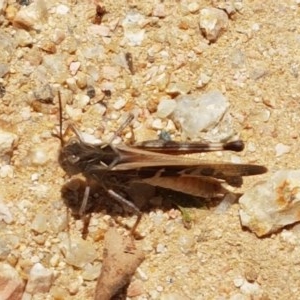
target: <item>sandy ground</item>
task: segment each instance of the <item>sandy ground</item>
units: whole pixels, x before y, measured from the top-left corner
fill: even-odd
[[[150,12],[161,2],[143,1],[103,1],[108,13],[103,17],[102,25],[110,28],[110,37],[104,36],[105,28],[95,33],[91,27],[96,5],[90,1],[62,1],[70,11],[64,15],[57,13],[58,1],[47,1],[48,11],[44,20],[39,19],[33,29],[21,31],[8,22],[17,13],[19,6],[11,0],[7,11],[8,17],[2,23],[1,32],[13,37],[18,45],[2,60],[9,65],[10,72],[2,80],[6,93],[0,101],[1,129],[17,134],[19,139],[12,155],[11,165],[14,175],[6,174],[1,179],[1,201],[7,205],[13,217],[11,224],[1,222],[0,244],[9,245],[10,253],[0,259],[14,266],[22,277],[27,278],[30,268],[37,262],[54,271],[55,279],[47,296],[37,293],[31,299],[92,299],[97,277],[85,274],[97,274],[102,257],[102,240],[110,217],[103,212],[93,217],[88,238],[82,249],[75,249],[79,254],[94,250],[94,259],[83,258],[85,266],[74,267],[68,263],[62,250],[67,240],[66,211],[60,196],[60,190],[66,179],[56,159],[60,141],[51,135],[58,122],[57,105],[36,104],[30,92],[45,88],[47,83],[63,90],[73,91],[65,96],[71,107],[80,111],[78,116],[74,110],[70,113],[80,129],[92,134],[108,137],[121,123],[123,112],[135,109],[139,117],[137,122],[151,124],[159,98],[166,95],[163,81],[156,72],[149,84],[145,84],[151,68],[165,66],[164,72],[175,82],[182,82],[193,93],[218,89],[227,97],[235,129],[246,143],[246,150],[240,155],[241,161],[262,164],[270,169],[267,174],[247,180],[244,189],[261,180],[266,179],[278,169],[298,169],[299,155],[298,145],[299,133],[299,120],[300,8],[295,0],[237,1],[240,9],[230,20],[228,28],[216,42],[206,47],[198,26],[200,9],[226,1],[198,1],[199,9],[192,14],[186,7],[191,1],[163,1],[165,14],[164,18],[152,17]],[[258,238],[252,233],[241,228],[237,203],[221,214],[208,210],[189,208],[194,222],[191,229],[185,229],[178,211],[154,209],[144,214],[139,230],[146,236],[139,242],[147,255],[133,279],[130,299],[299,299],[300,262],[299,227],[295,226],[265,238]],[[72,102],[74,95],[87,93],[85,81],[91,73],[96,74],[94,85],[98,99],[102,97],[101,89],[111,84],[113,91],[111,98],[104,99],[107,109],[105,117],[99,116],[89,103],[87,109],[80,106],[80,100]],[[145,17],[145,40],[138,46],[131,46],[123,40],[122,21],[130,11],[138,12]],[[126,52],[133,53],[135,74],[115,64],[115,57]],[[70,220],[70,240],[79,241],[81,236],[81,222]],[[276,157],[275,147],[280,143],[290,146],[288,153]],[[100,45],[99,55],[88,57],[83,54],[91,46]],[[203,87],[196,86],[201,72],[210,76],[209,82]],[[36,72],[37,67],[45,66],[45,57],[54,56],[64,58],[50,61],[50,66]],[[79,71],[73,76],[70,70],[71,62],[81,62]],[[121,96],[126,100],[126,105],[120,109],[114,105]],[[134,217],[121,217],[122,222],[133,224]],[[216,159],[231,160],[231,153],[226,153]],[[82,84],[70,81],[66,84],[68,78],[82,78]],[[149,48],[153,52],[154,62],[149,55]],[[149,134],[158,132],[150,126]],[[168,54],[168,58],[160,55],[163,50]],[[22,38],[28,41],[20,47]],[[46,157],[44,163],[39,154]]]

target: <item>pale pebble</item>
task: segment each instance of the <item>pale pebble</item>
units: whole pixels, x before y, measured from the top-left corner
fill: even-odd
[[[161,99],[157,107],[157,116],[160,118],[165,118],[172,114],[176,106],[176,101],[172,99]]]
[[[77,268],[83,268],[87,263],[91,263],[96,259],[98,258],[98,254],[94,245],[89,241],[78,238],[77,239],[73,238],[71,241],[71,245],[70,246],[70,241],[67,237],[67,239],[63,241],[61,245],[63,253],[64,252],[65,253],[66,261],[69,265],[75,266]]]
[[[3,221],[7,224],[11,224],[13,221],[13,217],[11,212],[10,211],[10,210],[7,205],[1,202],[0,203],[0,221]]]
[[[31,45],[33,43],[33,39],[30,33],[27,31],[23,29],[20,29],[16,31],[15,38],[17,42],[20,47],[25,47]]]
[[[45,148],[41,146],[37,146],[33,148],[29,151],[28,159],[29,157],[29,162],[34,165],[45,165],[50,159],[49,154]]]
[[[244,282],[240,288],[241,292],[245,294],[252,295],[258,295],[262,294],[262,290],[258,283],[254,282],[255,283],[249,283],[248,281],[244,281]]]
[[[0,287],[1,285],[0,294],[0,299],[23,299],[23,292],[25,284],[24,282],[19,275],[17,271],[13,267],[6,263],[1,262],[0,265]]]
[[[33,2],[31,5],[27,6],[22,6],[15,16],[14,20],[13,21],[14,26],[18,27],[19,28],[23,28],[26,30],[31,29],[40,30],[42,26],[43,22],[47,15],[47,10],[46,6],[44,2],[40,0],[40,1]]]
[[[82,109],[78,108],[74,108],[70,105],[66,105],[65,107],[65,111],[73,121],[80,121],[82,117]]]
[[[243,196],[239,199],[240,209],[240,218],[242,225],[248,228],[260,237],[277,231],[288,225],[293,224],[300,221],[300,183],[300,170],[282,170],[277,172],[267,181],[258,183],[257,185],[245,192]]]
[[[136,272],[136,276],[142,280],[143,281],[147,281],[149,278],[145,272],[139,267],[140,268],[137,268]]]
[[[53,281],[54,277],[53,271],[44,267],[41,263],[38,263],[34,264],[30,271],[27,284],[26,287],[26,292],[32,294],[42,293],[46,293],[49,292],[51,286]]]
[[[16,134],[9,132],[1,130],[0,131],[0,156],[3,156],[12,153],[15,146],[18,140],[18,136]]]
[[[68,13],[70,10],[71,9],[67,6],[62,4],[59,4],[56,8],[56,13],[62,15],[64,15],[68,14]]]
[[[215,8],[205,8],[200,11],[200,28],[205,38],[207,39],[211,42],[215,42],[223,32],[227,29],[229,21],[227,14],[222,10]]]
[[[256,151],[256,147],[255,143],[254,143],[250,141],[250,142],[247,143],[247,150],[250,152],[255,152]]]
[[[280,236],[283,241],[288,243],[292,245],[296,245],[298,242],[298,236],[292,232],[291,232],[287,230],[283,230],[280,235]]]
[[[3,178],[13,178],[14,176],[14,170],[13,166],[9,165],[4,165],[0,167],[0,177]]]
[[[38,213],[34,218],[31,224],[31,229],[36,232],[41,234],[42,233],[47,231],[48,227],[47,216],[44,214]]]
[[[99,276],[100,272],[101,274],[101,269],[102,265],[100,264],[93,265],[89,263],[85,265],[83,269],[82,278],[87,281],[91,281],[96,280]]]
[[[126,100],[125,99],[120,97],[120,98],[117,99],[113,105],[113,108],[117,110],[120,110],[125,107],[126,103]]]
[[[235,286],[236,288],[237,286],[237,288],[242,286],[245,280],[243,277],[238,277],[234,278],[233,282]]]
[[[167,250],[166,246],[162,244],[158,243],[160,244],[157,244],[156,249],[156,253],[165,253]]]
[[[8,2],[8,0],[1,0],[0,3],[0,15],[3,13],[7,6]]]
[[[191,87],[190,83],[186,82],[175,82],[177,83],[172,82],[167,86],[166,91],[166,93],[172,96],[183,95],[185,95],[189,93],[191,89]]]
[[[159,130],[164,128],[164,125],[161,119],[154,119],[152,123],[152,128],[155,129]]]
[[[60,259],[60,256],[58,254],[54,254],[50,259],[50,265],[53,267],[57,267],[59,263]]]
[[[125,31],[124,35],[128,41],[128,44],[131,46],[140,46],[142,43],[145,37],[145,31],[143,28],[142,30],[138,30],[134,32],[130,31]]]
[[[87,87],[87,78],[86,74],[80,71],[79,71],[76,76],[76,82],[77,86],[81,89],[83,89]]]
[[[89,104],[90,100],[89,96],[82,94],[78,94],[76,95],[75,95],[74,99],[74,103],[76,106],[76,108],[83,109],[85,109],[88,104]]]
[[[94,25],[90,25],[87,30],[89,31],[87,32],[93,35],[96,35],[104,37],[109,37],[111,35],[110,28],[106,26],[102,25],[100,25],[92,24]]]
[[[152,14],[154,17],[162,18],[166,17],[165,7],[164,3],[158,3],[154,6]]]
[[[69,68],[71,75],[74,75],[72,76],[76,75],[81,65],[81,63],[77,61],[71,63]]]
[[[189,12],[194,13],[198,12],[200,8],[200,5],[196,2],[193,2],[189,3],[187,7],[189,11]]]
[[[78,88],[77,84],[76,83],[76,79],[73,77],[69,78],[67,78],[66,81],[68,88],[73,92],[77,92]]]
[[[207,131],[215,127],[219,123],[221,119],[225,120],[224,115],[229,105],[227,100],[220,91],[216,90],[215,91],[211,91],[205,94],[199,95],[200,94],[178,96],[175,100],[177,101],[177,105],[175,110],[173,114],[173,121],[180,124],[184,135],[189,138],[194,139],[198,137],[199,138],[202,131]]]
[[[290,152],[291,147],[282,143],[278,143],[275,147],[276,157],[279,157]]]
[[[197,86],[199,87],[203,87],[208,84],[211,79],[211,76],[208,75],[204,73],[201,73],[200,76],[199,81],[198,79]]]

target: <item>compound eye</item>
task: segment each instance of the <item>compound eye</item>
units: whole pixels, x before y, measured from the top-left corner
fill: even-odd
[[[68,143],[68,144],[72,145],[79,144],[78,140],[75,138],[71,138]]]
[[[68,157],[68,161],[73,164],[77,163],[80,159],[80,157],[75,155],[69,155]]]

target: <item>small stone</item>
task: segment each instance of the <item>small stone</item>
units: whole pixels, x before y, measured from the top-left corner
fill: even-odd
[[[10,132],[8,132],[0,130],[0,157],[7,155],[11,155],[15,146],[16,146],[18,140],[18,136],[17,135]]]
[[[28,281],[26,287],[26,292],[32,294],[42,293],[46,293],[49,292],[51,286],[54,278],[53,274],[53,270],[47,269],[42,265],[43,264],[37,263],[35,264],[34,264],[30,271]]]
[[[82,117],[82,109],[78,108],[74,108],[70,105],[66,105],[65,107],[65,111],[73,121],[80,121]]]
[[[61,15],[65,15],[68,14],[68,13],[70,9],[68,6],[61,4],[57,6],[56,9],[56,13]]]
[[[78,72],[76,76],[76,80],[77,86],[81,89],[82,89],[86,88],[87,84],[87,78],[86,74],[85,74],[82,72]]]
[[[134,129],[134,134],[135,140],[136,142],[140,142],[148,140],[152,140],[157,139],[157,133],[156,131],[152,129],[148,129],[145,125],[143,125]]]
[[[44,39],[40,41],[37,45],[39,48],[50,54],[56,53],[56,47],[55,43],[47,39]]]
[[[147,281],[149,278],[145,272],[144,271],[143,272],[141,268],[137,268],[136,273],[137,278],[139,278],[143,281]]]
[[[222,10],[215,8],[205,8],[200,11],[200,28],[205,38],[207,39],[211,42],[215,42],[219,37],[222,33],[222,32],[226,30],[229,22],[227,14]]]
[[[34,99],[46,104],[53,104],[53,102],[54,94],[52,89],[50,85],[46,84],[35,90],[33,93]]]
[[[236,288],[237,286],[237,288],[242,286],[245,280],[243,277],[238,277],[234,279],[233,282],[235,286]]]
[[[244,195],[239,199],[240,207],[240,217],[242,225],[247,227],[259,237],[275,232],[287,225],[296,223],[300,221],[300,170],[282,170],[277,172],[267,181],[258,184],[244,193]]]
[[[258,295],[262,294],[262,290],[258,283],[249,283],[248,281],[244,281],[244,282],[240,288],[241,292],[245,294],[252,295]]]
[[[76,279],[70,282],[70,283],[67,288],[68,288],[68,290],[71,296],[72,295],[76,295],[78,293],[81,286],[83,282],[83,279],[81,278],[77,278],[79,279]]]
[[[6,8],[8,3],[8,0],[1,0],[0,3],[0,15],[2,15]]]
[[[0,78],[4,77],[7,73],[8,74],[10,69],[9,68],[9,64],[4,63],[0,63]]]
[[[280,143],[278,143],[275,147],[276,157],[279,157],[285,154],[290,152],[291,147],[287,145]]]
[[[247,149],[248,151],[253,153],[254,152],[256,151],[256,147],[255,143],[254,143],[250,141],[250,142],[247,143]]]
[[[283,230],[280,235],[281,240],[292,245],[296,245],[298,242],[298,237],[295,233],[285,230]]]
[[[82,94],[77,94],[79,95],[75,95],[74,100],[74,104],[75,104],[77,108],[84,109],[85,109],[88,104],[90,101],[90,100],[89,96]]]
[[[21,299],[22,297],[25,285],[23,281],[16,270],[8,264],[4,263],[0,263],[0,299]]]
[[[162,253],[166,252],[167,249],[165,245],[161,244],[158,244],[156,247],[156,253]]]
[[[54,267],[58,266],[60,260],[60,256],[58,254],[54,254],[50,259],[50,264],[53,268]]]
[[[120,97],[120,98],[117,99],[113,105],[113,108],[117,110],[121,110],[126,105],[126,101],[125,99]]]
[[[140,24],[141,24],[146,21],[143,15],[136,12],[130,11],[125,17],[122,23],[122,24],[124,31],[124,36],[127,40],[129,46],[140,46],[142,43],[145,37],[145,29],[140,29]]]
[[[155,129],[159,130],[164,128],[164,127],[163,123],[161,119],[157,119],[153,120],[152,124],[152,128]]]
[[[191,89],[191,87],[189,83],[184,82],[180,82],[174,83],[173,82],[169,84],[166,89],[166,93],[172,96],[185,95],[189,93]]]
[[[101,274],[101,269],[102,265],[98,264],[97,265],[93,265],[89,263],[88,264],[84,266],[83,270],[82,277],[84,280],[91,281],[96,280],[99,276],[100,272]]]
[[[8,207],[8,206],[1,202],[0,203],[0,221],[4,221],[7,224],[11,224],[13,221],[13,217]]]
[[[78,87],[76,83],[76,79],[73,77],[69,78],[67,78],[66,81],[68,87],[71,91],[76,92],[77,92]]]
[[[172,99],[162,99],[159,103],[157,107],[157,116],[160,118],[165,118],[172,114],[176,106],[176,101]]]
[[[176,109],[173,114],[173,121],[180,124],[183,132],[186,137],[193,139],[197,138],[202,131],[207,131],[210,129],[215,127],[223,117],[229,105],[227,99],[223,96],[221,92],[216,90],[217,91],[212,91],[202,95],[188,95],[180,96],[175,99],[177,103]]]
[[[30,33],[25,30],[21,29],[20,29],[16,31],[15,38],[17,42],[20,47],[25,47],[33,44],[33,39],[30,34]]]
[[[245,272],[245,277],[248,282],[252,283],[256,281],[258,276],[258,275],[255,269],[251,267],[248,267]]]
[[[45,148],[38,146],[36,146],[29,151],[29,160],[31,164],[36,165],[45,165],[50,159],[49,154]]]
[[[14,170],[12,166],[10,165],[4,165],[0,167],[0,177],[3,178],[13,178],[14,176]]]
[[[94,245],[89,241],[84,240],[77,238],[79,239],[72,239],[71,242],[71,246],[69,239],[67,239],[63,242],[62,246],[62,250],[65,252],[66,262],[70,265],[74,266],[78,268],[82,268],[88,263],[92,263],[97,257],[98,259],[98,253],[97,253]]]
[[[73,62],[71,63],[69,68],[71,75],[74,75],[72,76],[76,75],[76,74],[78,71],[81,65],[81,63],[77,61],[78,62]]]
[[[191,2],[193,3],[189,3],[187,7],[189,11],[189,12],[194,13],[198,12],[200,8],[200,5],[196,2]]]
[[[200,76],[199,81],[198,79],[197,86],[199,87],[203,87],[208,84],[211,79],[211,77],[204,73],[201,73]]]
[[[119,67],[109,66],[103,66],[102,70],[102,74],[103,78],[107,79],[108,80],[113,80],[119,77],[120,75],[120,71]]]
[[[37,1],[30,4],[32,5],[26,6],[22,6],[18,12],[17,13],[13,21],[13,25],[16,27],[21,28],[28,30],[32,29],[39,30],[41,26],[47,15],[47,9],[44,4],[43,1]]]
[[[179,248],[180,249],[182,253],[187,254],[191,252],[195,243],[195,242],[192,236],[187,235],[183,235],[185,236],[181,236],[178,240],[178,244]]]
[[[152,15],[155,17],[162,18],[166,17],[165,7],[164,3],[159,3],[155,5],[153,10]]]
[[[101,36],[104,37],[109,37],[111,34],[110,28],[106,26],[101,24],[102,25],[93,24],[89,26],[88,29],[87,29],[90,34],[95,35]]]
[[[31,227],[31,229],[40,234],[46,231],[47,231],[48,227],[47,220],[47,216],[39,213],[40,214],[37,214],[32,222]]]

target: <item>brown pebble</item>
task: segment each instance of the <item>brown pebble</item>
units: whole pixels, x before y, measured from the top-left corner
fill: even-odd
[[[245,271],[245,277],[248,282],[252,283],[256,281],[258,276],[258,275],[255,269],[251,267],[248,267]]]

